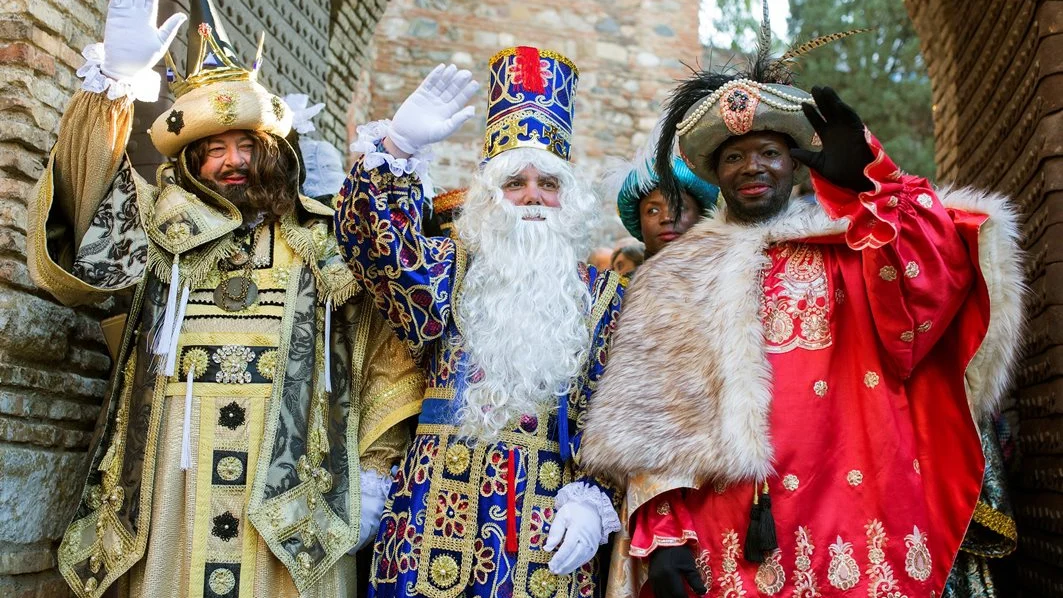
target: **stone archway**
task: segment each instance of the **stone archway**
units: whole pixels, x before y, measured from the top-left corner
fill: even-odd
[[[1018,587],[1000,587],[1001,595],[1063,596],[1063,345],[1063,156],[1063,2],[1047,0],[904,0],[918,33],[933,86],[937,172],[940,181],[997,190],[1012,197],[1024,223],[1030,315],[1024,359],[1017,371],[1011,409],[1019,421],[1017,441],[1021,471],[1012,480],[1020,542],[1015,564]]]

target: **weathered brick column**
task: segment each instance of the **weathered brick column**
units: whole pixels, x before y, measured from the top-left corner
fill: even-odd
[[[78,86],[74,71],[83,63],[79,49],[100,37],[104,2],[89,4],[56,0],[16,0],[4,3],[7,10],[0,18],[0,247],[0,523],[0,596],[65,596],[66,586],[54,569],[56,543],[72,512],[83,475],[84,451],[92,432],[110,364],[96,320],[101,310],[73,311],[60,306],[30,283],[25,264],[26,197],[40,173],[70,92]]]

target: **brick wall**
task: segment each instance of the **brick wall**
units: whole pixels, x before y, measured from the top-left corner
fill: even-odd
[[[1063,596],[1063,377],[1063,193],[1063,2],[1048,0],[1016,2],[996,0],[907,0],[907,7],[922,41],[922,49],[933,84],[938,177],[943,181],[997,190],[1011,196],[1023,219],[1027,262],[1029,324],[1023,361],[1015,375],[1016,389],[1010,401],[1010,414],[1018,420],[1018,467],[1012,486],[1020,537],[1019,548],[1012,562],[1017,579],[1004,581],[1001,595],[1038,597]]]
[[[55,571],[54,546],[72,511],[83,475],[83,453],[92,432],[110,363],[96,321],[100,310],[73,311],[59,306],[30,283],[25,264],[26,197],[41,172],[46,153],[54,140],[61,112],[77,82],[74,72],[81,63],[80,49],[100,36],[104,2],[87,4],[56,0],[16,0],[4,3],[5,13],[0,16],[0,257],[0,523],[0,596],[65,596],[67,587]]]
[[[61,306],[30,282],[25,264],[26,197],[40,174],[67,101],[81,83],[74,73],[82,63],[81,48],[101,40],[107,0],[6,0],[0,15],[0,596],[55,598],[70,595],[55,567],[55,548],[72,514],[84,476],[85,455],[111,368],[97,320],[121,307],[113,300],[89,309],[72,310]],[[277,93],[308,92],[314,101],[329,101],[329,110],[318,119],[319,135],[338,145],[344,144],[348,104],[363,68],[372,30],[387,0],[302,0],[279,2],[248,0],[214,0],[241,60],[253,60],[258,31],[268,33],[262,81]],[[129,151],[141,172],[151,178],[160,159],[144,132],[168,103],[165,98],[156,104],[137,104]],[[160,16],[187,10],[188,0],[160,0]],[[179,65],[184,65],[186,29],[171,49]]]
[[[562,0],[540,0],[536,2],[480,2],[476,0],[392,0],[375,33],[372,81],[367,91],[368,107],[351,111],[355,122],[390,117],[402,101],[437,63],[452,63],[472,71],[482,87],[474,102],[478,114],[456,134],[436,147],[433,180],[440,189],[467,186],[478,161],[484,132],[487,62],[500,49],[515,45],[529,45],[560,52],[574,61],[581,71],[577,94],[573,159],[582,173],[593,179],[603,170],[609,156],[629,159],[655,123],[660,107],[675,79],[687,74],[679,60],[695,63],[701,54],[697,36],[698,4],[697,0],[591,0],[579,3]],[[603,243],[623,232],[615,213],[615,198],[604,198],[603,212],[612,219],[599,235]]]

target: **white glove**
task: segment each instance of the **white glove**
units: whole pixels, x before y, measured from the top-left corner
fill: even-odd
[[[392,481],[390,477],[370,470],[362,470],[361,475],[361,501],[360,526],[358,542],[349,554],[353,554],[373,541],[377,534]]]
[[[173,14],[161,27],[156,28],[158,8],[158,0],[110,0],[105,28],[102,70],[104,74],[118,81],[129,81],[144,71],[153,68],[163,56],[177,34],[179,27],[188,19],[184,13]]]
[[[413,155],[426,146],[447,138],[475,113],[475,107],[466,105],[478,89],[479,85],[468,70],[458,70],[454,64],[444,67],[441,63],[430,73],[413,93],[403,102],[392,119],[387,136],[398,148],[407,153]]]
[[[552,551],[560,544],[560,548],[548,563],[549,570],[556,575],[565,575],[571,573],[589,561],[595,554],[601,541],[602,531],[602,520],[597,508],[583,501],[569,501],[558,509],[553,521],[544,547],[545,551]]]

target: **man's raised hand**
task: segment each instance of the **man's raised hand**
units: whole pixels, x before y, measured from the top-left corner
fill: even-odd
[[[807,103],[802,104],[803,111],[822,141],[822,151],[814,152],[797,148],[791,150],[792,157],[815,171],[833,184],[857,191],[869,191],[874,187],[864,174],[864,168],[872,162],[873,156],[864,136],[865,127],[859,115],[839,98],[838,94],[830,87],[813,87],[811,93],[816,104]]]
[[[440,63],[403,103],[393,117],[387,137],[400,150],[409,154],[414,154],[423,147],[447,138],[475,113],[474,107],[466,106],[479,87],[469,71],[457,69],[455,65],[444,66]]]
[[[180,26],[188,19],[184,13],[174,14],[165,21],[161,27],[156,27],[158,15],[158,0],[110,0],[106,20],[104,39],[104,57],[101,70],[106,75],[120,81],[129,81],[145,70],[153,68],[163,56],[176,36]]]

